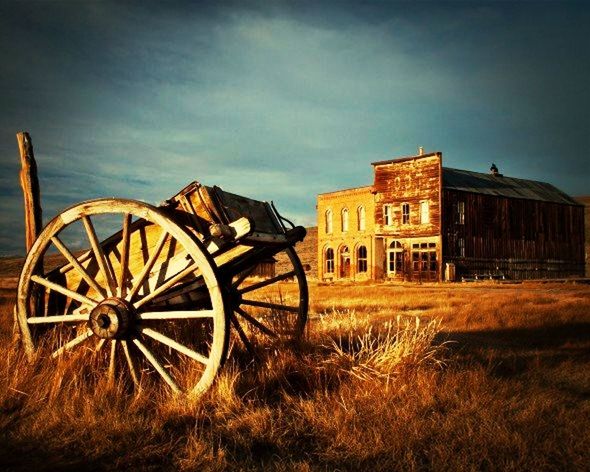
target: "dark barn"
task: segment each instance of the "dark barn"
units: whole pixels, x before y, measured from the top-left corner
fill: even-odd
[[[548,183],[505,177],[494,166],[490,174],[443,168],[443,256],[445,262],[455,263],[458,274],[466,276],[485,275],[503,276],[514,279],[555,278],[584,275],[584,207],[567,195]]]

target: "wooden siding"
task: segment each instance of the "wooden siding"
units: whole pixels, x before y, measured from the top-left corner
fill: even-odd
[[[422,156],[374,165],[375,174],[373,187],[377,197],[375,205],[375,220],[377,233],[383,235],[405,237],[426,237],[439,235],[441,219],[440,201],[441,163],[442,156],[439,152],[431,155]],[[420,224],[420,203],[427,200],[429,208],[429,223]],[[409,222],[404,224],[402,220],[402,206],[405,203],[409,204],[410,214]],[[391,205],[392,215],[391,224],[387,226],[384,217],[384,208],[386,204]]]
[[[443,212],[445,216],[443,226],[443,259],[457,264],[459,274],[468,276],[479,274],[503,275],[509,278],[522,279],[584,275],[584,208],[580,206],[494,196],[443,189]],[[464,224],[458,223],[457,206],[458,202],[464,202]],[[460,253],[463,244],[464,254]]]

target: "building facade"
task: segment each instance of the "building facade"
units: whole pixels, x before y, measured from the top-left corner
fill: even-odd
[[[437,152],[372,163],[374,174],[373,185],[318,195],[318,280],[399,280],[430,281],[455,280],[464,277],[484,276],[523,279],[584,276],[584,207],[550,184],[528,180],[505,177],[493,166],[491,175],[442,167],[442,153]]]

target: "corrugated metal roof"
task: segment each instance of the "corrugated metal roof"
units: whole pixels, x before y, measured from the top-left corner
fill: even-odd
[[[443,187],[449,189],[477,193],[500,196],[575,205],[581,205],[576,201],[565,193],[550,184],[542,182],[508,177],[443,167]]]

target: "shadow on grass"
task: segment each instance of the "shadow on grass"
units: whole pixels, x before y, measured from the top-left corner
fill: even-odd
[[[467,331],[453,331],[439,334],[435,342],[439,343],[447,341],[454,364],[468,368],[476,364],[486,367],[491,376],[508,379],[530,374],[539,375],[548,369],[554,369],[573,364],[577,365],[590,363],[590,323],[572,323],[531,328],[513,328]],[[575,392],[578,398],[590,398],[588,389]]]

